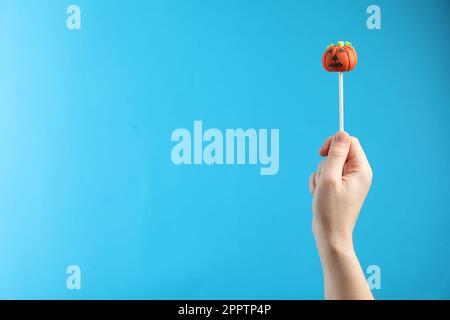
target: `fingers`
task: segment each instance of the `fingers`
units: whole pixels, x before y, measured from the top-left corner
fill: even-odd
[[[324,164],[325,160],[323,160],[319,162],[317,171],[315,177],[315,182],[317,186],[318,182],[318,181],[321,175],[322,168]]]
[[[344,175],[351,173],[358,173],[359,176],[371,181],[373,176],[371,168],[364,151],[359,141],[356,137],[349,137],[347,133],[343,132],[339,132],[325,140],[319,151],[320,155],[328,158],[320,163],[316,174],[315,175],[315,185],[317,185],[319,177],[323,176],[327,181],[340,181]]]
[[[310,176],[309,182],[309,186],[311,194],[315,195],[314,194],[314,193],[316,185],[316,174],[314,171]]]
[[[351,144],[348,157],[348,160],[356,160],[362,164],[368,163],[368,161],[364,151],[359,141],[356,137],[351,137]]]
[[[372,180],[373,175],[371,167],[363,149],[359,141],[356,137],[351,137],[351,144],[347,160],[346,169],[349,173],[355,172],[360,174],[360,176],[370,181]]]
[[[328,151],[332,140],[333,138],[333,136],[332,136],[328,138],[326,138],[328,139],[324,142],[319,151],[319,154],[324,157],[328,155]]]
[[[334,135],[329,147],[327,159],[322,169],[321,175],[328,180],[341,181],[344,167],[346,161],[349,153],[351,141],[349,135],[345,132],[339,132]]]
[[[351,144],[347,160],[359,159],[360,160],[368,163],[367,158],[362,147],[358,138],[354,137],[350,137],[351,141]],[[324,157],[328,156],[329,149],[333,138],[333,136],[329,137],[329,139],[328,137],[319,150],[319,154]]]
[[[319,164],[316,172],[314,172],[310,175],[309,184],[310,191],[314,196],[315,189],[321,174],[322,169],[321,169],[324,164],[325,161],[324,160],[320,162],[319,163]]]

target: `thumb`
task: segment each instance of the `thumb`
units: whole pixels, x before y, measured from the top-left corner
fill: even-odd
[[[335,134],[331,142],[325,167],[323,171],[323,175],[330,179],[337,181],[342,179],[343,169],[349,153],[350,145],[350,139],[349,134],[343,131],[339,131],[339,132]]]

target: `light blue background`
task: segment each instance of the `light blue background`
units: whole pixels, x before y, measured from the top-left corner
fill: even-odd
[[[311,230],[311,200],[307,179],[320,160],[317,151],[323,140],[337,130],[337,75],[324,72],[320,58],[327,43],[348,39],[358,48],[359,67],[345,77],[346,129],[361,139],[374,170],[374,183],[359,220],[354,240],[363,268],[376,263],[382,270],[382,289],[374,291],[376,298],[450,298],[449,211],[450,29],[448,1],[375,1],[382,8],[382,30],[368,31],[366,24],[368,1],[100,1],[76,0],[82,11],[82,31],[68,31],[66,25],[68,1],[0,1],[0,298],[77,298],[285,299],[322,298],[322,273]],[[193,120],[202,120],[205,128],[280,128],[280,172],[275,176],[261,176],[256,166],[174,166],[170,159],[170,133],[177,128],[192,128]],[[82,268],[82,291],[66,290],[66,266],[76,264]]]

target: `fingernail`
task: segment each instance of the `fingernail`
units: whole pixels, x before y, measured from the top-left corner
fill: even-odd
[[[337,143],[344,143],[344,144],[348,142],[349,141],[349,137],[348,133],[347,133],[343,131],[339,131],[334,137],[334,138]]]

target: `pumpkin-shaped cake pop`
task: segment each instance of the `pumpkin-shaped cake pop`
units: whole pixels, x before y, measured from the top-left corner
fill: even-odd
[[[350,71],[354,69],[357,63],[357,54],[355,50],[352,46],[350,42],[339,41],[337,44],[330,44],[323,55],[322,60],[323,67],[330,72],[345,72]]]

